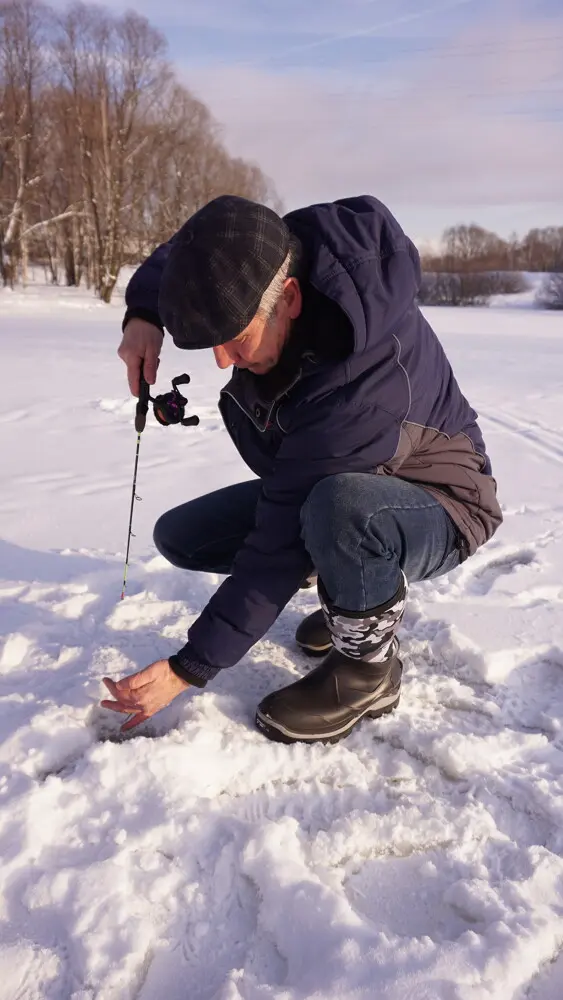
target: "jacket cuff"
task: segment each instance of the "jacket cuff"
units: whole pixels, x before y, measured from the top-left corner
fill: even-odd
[[[176,654],[169,657],[168,662],[170,667],[176,675],[191,685],[202,688],[220,672],[220,668],[213,667],[197,659],[192,653],[188,644]]]
[[[122,324],[122,332],[124,332],[126,326],[129,321],[134,318],[139,318],[159,328],[164,336],[164,327],[158,314],[145,307],[128,307],[125,313]]]

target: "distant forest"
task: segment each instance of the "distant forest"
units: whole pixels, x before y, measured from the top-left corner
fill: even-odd
[[[439,253],[420,248],[423,276],[418,302],[425,305],[487,305],[495,294],[511,295],[526,291],[529,284],[524,272],[541,272],[546,274],[537,291],[536,304],[543,308],[563,309],[563,226],[531,229],[522,239],[515,234],[507,240],[475,224],[450,227],[444,231]]]
[[[132,12],[116,17],[103,7],[75,3],[61,13],[36,0],[11,0],[0,4],[0,271],[4,285],[25,282],[30,261],[44,264],[52,281],[71,285],[88,284],[104,301],[109,302],[122,266],[138,261],[173,232],[197,209],[220,193],[236,193],[280,208],[273,185],[256,165],[229,155],[221,140],[220,130],[206,106],[179,81],[168,61],[165,38],[144,18]]]
[[[498,272],[517,271],[540,272],[563,272],[563,225],[532,229],[521,239],[516,233],[508,239],[503,239],[496,234],[475,224],[467,225],[460,224],[446,229],[442,236],[440,252],[435,253],[421,247],[422,264],[425,271],[444,273],[453,272]]]

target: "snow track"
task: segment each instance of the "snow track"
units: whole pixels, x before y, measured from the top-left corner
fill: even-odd
[[[527,422],[508,414],[494,414],[481,411],[481,419],[486,429],[487,423],[497,427],[527,444],[541,455],[558,464],[563,464],[563,434],[552,430],[535,421]]]

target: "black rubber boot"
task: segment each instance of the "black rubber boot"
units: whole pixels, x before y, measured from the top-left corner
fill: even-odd
[[[377,717],[393,710],[399,702],[402,664],[398,656],[399,644],[395,634],[403,616],[406,602],[407,582],[402,573],[401,582],[392,599],[374,609],[358,612],[343,610],[333,605],[319,581],[319,592],[326,629],[333,647],[322,663],[306,676],[284,688],[267,696],[257,708],[256,725],[270,739],[285,742],[335,742],[347,735],[364,716]]]
[[[307,655],[314,656],[324,656],[332,647],[331,634],[326,623],[324,613],[322,609],[318,610],[307,616],[299,625],[296,631],[295,638],[297,643]]]
[[[398,643],[397,641],[384,662],[370,663],[352,659],[334,648],[320,665],[295,683],[268,695],[259,705],[256,715],[256,726],[271,740],[287,743],[300,742],[326,742],[335,743],[349,734],[355,725],[365,717],[376,718],[394,710],[399,705],[402,665],[398,655]]]

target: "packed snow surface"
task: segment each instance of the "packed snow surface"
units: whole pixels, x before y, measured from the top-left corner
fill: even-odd
[[[563,317],[504,300],[487,309],[427,309],[463,388],[480,415],[506,522],[487,546],[450,576],[413,588],[402,634],[406,679],[399,711],[382,721],[366,721],[337,747],[270,744],[253,726],[255,705],[267,692],[291,682],[311,667],[293,644],[294,627],[317,604],[314,591],[300,592],[269,633],[237,667],[223,673],[202,693],[189,691],[138,731],[119,737],[120,718],[99,708],[103,675],[121,677],[179,649],[191,624],[220,580],[174,570],[153,550],[152,527],[160,512],[193,496],[249,477],[220,422],[215,402],[224,379],[206,352],[180,353],[167,343],[156,389],[166,392],[171,377],[187,370],[192,376],[190,407],[202,420],[197,428],[161,428],[151,415],[142,442],[127,599],[120,598],[135,445],[134,406],[116,350],[120,339],[121,303],[106,307],[84,293],[36,286],[24,292],[0,292],[2,375],[0,399],[1,492],[0,591],[0,998],[13,1000],[562,1000],[563,982]]]

